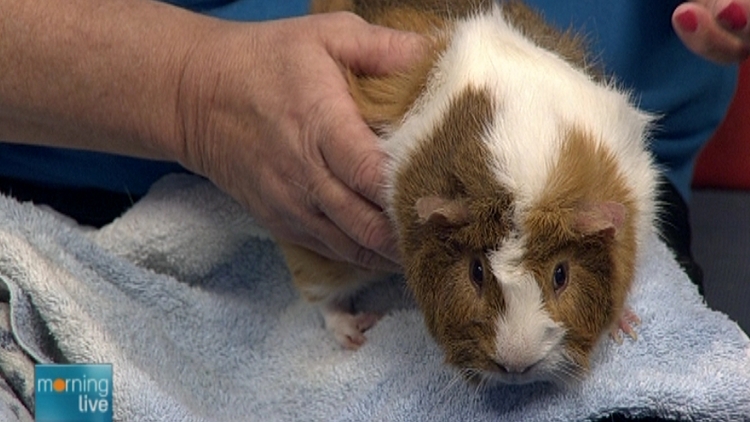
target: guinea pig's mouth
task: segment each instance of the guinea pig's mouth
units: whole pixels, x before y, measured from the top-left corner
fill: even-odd
[[[509,376],[523,376],[528,373],[533,371],[536,366],[540,364],[541,360],[533,363],[529,365],[521,367],[519,366],[512,366],[506,365],[500,362],[492,360],[493,365],[492,370],[498,373]]]
[[[582,368],[560,354],[552,353],[533,363],[524,367],[510,367],[493,359],[491,359],[482,372],[484,377],[493,381],[505,384],[515,385],[528,384],[539,382],[547,382],[561,386],[567,386],[573,384],[582,378],[583,372]]]
[[[520,367],[509,367],[493,360],[490,365],[490,368],[484,370],[485,375],[489,376],[492,380],[500,382],[504,384],[528,384],[540,381],[547,381],[545,377],[540,377],[542,371],[539,371],[539,367],[543,364],[541,360],[531,365],[522,368]]]

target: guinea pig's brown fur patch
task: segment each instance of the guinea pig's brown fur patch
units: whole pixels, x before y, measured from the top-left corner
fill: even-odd
[[[574,359],[585,368],[588,363],[586,357],[597,342],[603,330],[611,326],[622,313],[621,306],[629,289],[636,257],[635,223],[632,216],[636,215],[635,206],[623,177],[618,171],[614,157],[586,132],[573,128],[568,133],[555,169],[550,172],[551,177],[538,201],[528,215],[525,224],[530,239],[546,239],[542,242],[529,242],[524,265],[535,274],[545,297],[545,304],[553,319],[563,323],[568,332],[566,340]],[[594,204],[621,203],[625,209],[624,222],[614,222],[608,229],[585,233],[576,228],[576,220]],[[559,294],[554,291],[552,281],[555,265],[561,262],[569,262],[569,285]]]
[[[572,65],[594,76],[599,78],[588,56],[583,37],[579,34],[571,30],[561,31],[549,25],[538,12],[531,9],[520,1],[504,1],[502,10],[503,16],[510,22],[524,35],[541,47],[556,53]]]
[[[492,123],[496,107],[488,93],[480,89],[468,88],[452,100],[441,123],[429,137],[422,142],[410,156],[409,164],[396,174],[394,205],[396,217],[401,225],[400,246],[404,257],[407,280],[425,316],[426,323],[431,332],[446,348],[446,359],[459,367],[471,363],[473,367],[493,354],[495,323],[504,306],[503,296],[500,286],[494,278],[485,256],[486,251],[497,246],[510,230],[511,195],[492,176],[488,159],[491,155],[482,140],[487,128]],[[455,225],[434,224],[419,218],[416,206],[419,199],[436,196],[465,206],[468,218]],[[476,259],[482,260],[486,279],[479,288],[470,279],[471,262]]]

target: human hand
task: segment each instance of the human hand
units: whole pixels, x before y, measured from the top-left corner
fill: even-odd
[[[694,0],[680,4],[675,10],[672,17],[673,27],[686,46],[694,52],[710,60],[720,63],[730,63],[742,61],[750,55],[750,27],[749,23],[750,9],[750,0]]]
[[[333,259],[348,261],[369,268],[391,270],[397,269],[398,253],[390,222],[384,213],[384,181],[382,172],[386,157],[378,145],[378,140],[362,119],[348,91],[345,68],[352,69],[356,73],[379,75],[405,69],[419,55],[423,42],[420,36],[370,25],[348,12],[257,24],[222,24],[195,51],[184,72],[178,109],[183,117],[185,148],[182,162],[189,168],[206,176],[249,209],[250,213],[277,238],[304,246]]]

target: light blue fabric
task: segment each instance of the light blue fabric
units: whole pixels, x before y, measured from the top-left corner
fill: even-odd
[[[443,363],[443,353],[429,336],[421,316],[398,277],[376,286],[361,296],[357,308],[386,314],[367,334],[368,342],[357,352],[343,350],[323,327],[322,317],[295,292],[279,251],[238,205],[200,178],[184,175],[166,178],[121,218],[97,232],[71,226],[40,209],[0,197],[0,279],[11,291],[13,333],[26,350],[44,362],[51,360],[50,345],[59,350],[65,361],[113,363],[115,412],[117,421],[510,421],[593,420],[618,412],[631,416],[656,416],[679,420],[750,420],[750,341],[726,315],[708,309],[665,245],[652,237],[646,246],[645,260],[638,265],[630,305],[643,321],[637,342],[627,339],[620,347],[607,338],[594,356],[592,373],[578,387],[562,390],[543,384],[515,387],[478,388],[465,383]]]

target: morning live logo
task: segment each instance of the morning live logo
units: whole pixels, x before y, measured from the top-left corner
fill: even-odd
[[[111,422],[113,413],[112,408],[112,364],[41,364],[35,366],[35,422]]]

